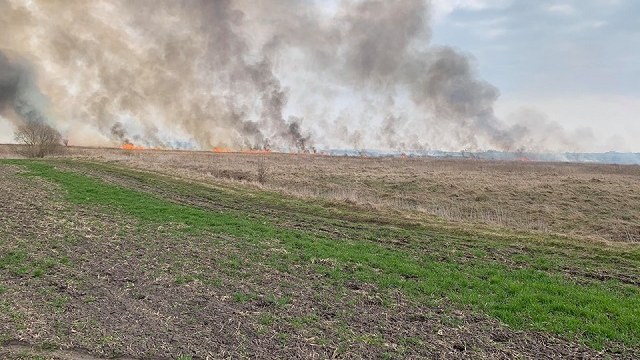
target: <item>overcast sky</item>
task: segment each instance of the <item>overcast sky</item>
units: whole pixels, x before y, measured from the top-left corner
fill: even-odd
[[[502,93],[497,105],[497,114],[504,118],[524,107],[537,110],[569,129],[586,126],[591,127],[596,135],[606,137],[611,149],[640,151],[640,1],[634,0],[534,0],[433,0],[433,43],[453,46],[472,55],[482,77],[498,87]]]

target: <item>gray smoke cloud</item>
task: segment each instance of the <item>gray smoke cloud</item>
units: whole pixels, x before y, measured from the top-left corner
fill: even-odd
[[[1,51],[0,53],[0,105],[3,108],[9,105],[12,105],[17,94],[18,90],[17,90],[20,77],[20,72]]]
[[[116,138],[120,140],[121,142],[125,144],[129,144],[130,142],[129,137],[126,130],[125,130],[123,126],[120,122],[116,122],[110,129],[111,135]]]
[[[430,45],[430,2],[426,0],[313,2],[286,0],[154,0],[52,1],[0,0],[0,48],[10,48],[32,62],[40,74],[37,85],[32,72],[0,54],[0,107],[13,110],[20,118],[44,118],[49,105],[55,110],[55,125],[77,144],[99,145],[134,142],[138,145],[208,149],[216,147],[313,151],[315,146],[396,149],[442,148],[456,150],[490,148],[509,150],[532,146],[542,134],[530,119],[527,124],[508,125],[495,117],[493,107],[500,91],[476,75],[471,57],[452,48]],[[549,146],[572,148],[572,137],[565,133]],[[543,129],[554,128],[544,121]]]
[[[0,50],[0,114],[5,116],[17,124],[28,122],[46,123],[47,119],[45,114],[46,100],[38,88],[35,81],[35,77],[28,63],[21,59],[11,59],[4,51]]]

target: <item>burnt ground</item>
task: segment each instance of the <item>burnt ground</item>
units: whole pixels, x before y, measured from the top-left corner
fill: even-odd
[[[79,206],[65,201],[63,192],[54,185],[38,178],[21,176],[19,167],[0,164],[0,253],[3,257],[0,273],[0,358],[94,359],[99,358],[147,359],[197,358],[448,358],[633,358],[633,352],[598,352],[583,345],[540,332],[515,331],[483,315],[459,309],[445,302],[437,305],[417,304],[397,291],[379,289],[370,284],[354,281],[335,281],[301,264],[293,264],[293,268],[281,268],[269,261],[271,253],[286,252],[275,239],[266,239],[267,251],[238,239],[213,233],[194,233],[189,235],[176,231],[177,224],[153,225],[95,206]]]

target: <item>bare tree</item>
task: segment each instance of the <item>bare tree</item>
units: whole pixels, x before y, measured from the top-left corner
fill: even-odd
[[[17,142],[23,144],[21,155],[28,157],[34,157],[41,158],[47,155],[50,155],[60,150],[62,138],[59,132],[45,123],[32,121],[20,126],[19,126],[14,135]]]
[[[261,157],[257,164],[257,179],[259,183],[263,184],[267,182],[268,174],[268,168],[266,163],[264,157]]]

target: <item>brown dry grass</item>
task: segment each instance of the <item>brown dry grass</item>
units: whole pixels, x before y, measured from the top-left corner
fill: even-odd
[[[465,160],[374,158],[357,158],[280,154],[259,155],[243,154],[216,154],[205,152],[152,151],[124,151],[116,149],[71,148],[68,155],[78,158],[118,162],[137,168],[209,182],[231,182],[260,187],[302,197],[312,197],[352,203],[358,205],[402,212],[409,216],[437,216],[447,220],[497,225],[516,229],[550,232],[612,241],[635,242],[640,241],[640,166],[487,161]],[[258,170],[262,165],[268,169],[266,184],[257,183]]]
[[[18,147],[13,145],[0,144],[0,159],[15,158],[21,158],[16,151]]]

